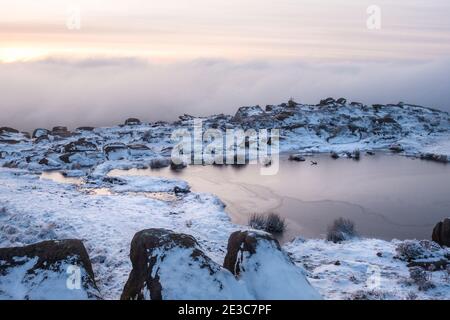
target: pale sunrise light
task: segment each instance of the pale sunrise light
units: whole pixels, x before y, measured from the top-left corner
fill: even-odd
[[[450,300],[450,0],[0,0],[0,300],[177,300],[173,303],[120,304],[131,309],[145,308],[148,315],[162,314],[174,319],[279,319],[283,312],[301,317],[315,317],[330,307],[325,300],[403,300],[414,305],[415,300]],[[44,303],[44,311],[15,302],[10,314],[16,315],[24,310],[65,318],[65,313]],[[368,307],[360,314],[353,304],[332,314],[374,315]],[[83,318],[91,312],[79,304],[64,311],[73,315],[79,310]],[[318,300],[309,312],[307,302],[298,305],[298,300]],[[8,303],[1,303],[0,313],[6,318]]]

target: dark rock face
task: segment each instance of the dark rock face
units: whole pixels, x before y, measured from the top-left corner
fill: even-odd
[[[347,101],[345,98],[340,98],[335,101],[339,104],[344,105],[348,102]]]
[[[46,158],[42,158],[38,163],[42,165],[48,165],[49,163],[48,159]]]
[[[224,267],[230,271],[235,275],[239,275],[241,271],[241,265],[244,252],[248,253],[250,256],[256,253],[256,248],[259,241],[266,240],[273,243],[278,250],[282,250],[277,240],[268,234],[263,233],[259,233],[247,231],[237,231],[232,233],[229,239],[227,249],[227,253],[224,260]]]
[[[200,248],[196,240],[191,236],[177,233],[164,229],[149,229],[138,232],[134,237],[131,244],[130,257],[133,268],[121,296],[121,300],[136,300],[149,299],[153,300],[170,299],[208,299],[208,291],[213,292],[209,299],[226,298],[229,286],[237,285],[232,275],[224,270],[210,259]],[[190,281],[182,281],[188,279]]]
[[[425,160],[438,162],[442,163],[446,163],[450,161],[446,155],[435,154],[431,153],[420,154],[420,159]]]
[[[72,133],[69,131],[68,131],[67,127],[63,126],[55,126],[57,127],[53,127],[52,131],[50,133],[51,135],[60,137],[65,138],[72,136]]]
[[[19,131],[13,128],[9,127],[0,127],[0,135],[7,133],[19,133]]]
[[[155,169],[163,168],[166,167],[170,166],[171,162],[170,159],[166,158],[155,158],[150,161],[150,168]]]
[[[397,143],[395,143],[393,144],[388,148],[393,152],[397,152],[395,153],[403,152],[404,150],[403,146]]]
[[[302,155],[298,154],[293,154],[289,156],[289,160],[293,161],[302,162],[306,161],[306,160]]]
[[[172,162],[171,160],[170,167],[171,169],[175,171],[179,171],[187,167],[187,166],[184,162],[178,163]]]
[[[52,292],[45,293],[46,296],[54,299],[58,299],[58,294],[63,296],[59,298],[99,298],[99,293],[95,281],[94,275],[89,257],[82,241],[74,239],[62,240],[46,241],[27,246],[22,247],[0,248],[0,281],[3,276],[7,281],[7,277],[17,268],[26,268],[23,278],[15,277],[14,281],[20,282],[23,287],[27,289],[23,297],[14,296],[16,293],[3,292],[7,295],[11,294],[12,298],[29,299],[41,299],[39,291],[52,285]],[[74,289],[68,288],[66,284],[69,275],[66,269],[67,265],[75,266],[81,269],[81,277],[80,288]],[[84,291],[85,296],[79,296],[81,291]]]
[[[324,106],[328,105],[333,104],[336,102],[334,98],[329,97],[329,98],[324,99],[320,101],[319,105]]]
[[[127,125],[140,125],[141,123],[141,121],[139,119],[135,118],[128,118],[125,122],[124,124]]]
[[[450,247],[450,219],[448,218],[447,218],[440,222],[434,227],[432,235],[432,240],[442,246],[445,246]]]
[[[338,153],[335,152],[331,152],[330,156],[331,154],[331,158],[336,159],[340,158],[339,157]]]
[[[77,131],[92,131],[96,128],[94,127],[87,126],[84,126],[76,128]]]
[[[79,140],[71,142],[68,144],[64,146],[64,150],[66,153],[79,152],[97,151],[97,146],[93,143],[88,141],[83,138],[79,139]]]
[[[0,144],[17,144],[21,141],[18,140],[10,139],[0,139]]]

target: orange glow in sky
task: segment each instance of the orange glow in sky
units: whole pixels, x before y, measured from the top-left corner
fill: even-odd
[[[377,1],[382,11],[382,29],[369,31],[366,26],[367,15],[366,10],[372,1],[360,0],[202,0],[129,1],[107,0],[90,1],[44,0],[38,1],[26,0],[2,1],[0,15],[0,61],[7,62],[37,59],[50,56],[82,57],[89,56],[119,56],[174,60],[186,60],[200,58],[245,59],[295,59],[299,58],[352,60],[357,59],[424,59],[450,54],[450,21],[447,14],[450,10],[450,3],[446,0],[419,0]],[[74,20],[79,22],[79,29],[67,27]]]

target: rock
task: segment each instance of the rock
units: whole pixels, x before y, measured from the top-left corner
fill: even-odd
[[[347,102],[348,101],[344,98],[341,98],[337,99],[336,103],[343,105],[345,105]]]
[[[275,119],[280,121],[284,121],[284,120],[289,118],[293,116],[295,114],[292,112],[288,111],[285,111],[281,112],[275,115]]]
[[[394,143],[390,145],[389,150],[391,150],[393,152],[400,153],[398,152],[403,152],[404,150],[404,149],[401,144],[397,143]]]
[[[356,107],[363,107],[364,106],[363,103],[359,102],[351,102],[350,105]]]
[[[48,165],[49,163],[48,159],[46,158],[42,158],[38,163],[41,165]]]
[[[294,108],[298,105],[292,98],[290,99],[289,100],[287,104],[287,107],[290,108]]]
[[[27,139],[31,139],[31,136],[29,132],[21,132],[23,136]]]
[[[200,248],[198,243],[192,236],[173,232],[165,229],[148,229],[136,233],[131,244],[130,257],[132,264],[132,269],[121,296],[121,300],[179,300],[192,299],[205,300],[250,298],[242,285],[235,280],[232,274],[210,259]]]
[[[425,154],[420,154],[420,159],[425,160],[438,162],[443,163],[448,163],[449,161],[448,156],[446,155],[437,154],[429,153],[423,153]]]
[[[325,99],[324,99],[320,101],[319,105],[324,106],[328,105],[333,104],[336,102],[335,99],[334,99],[330,97]]]
[[[445,246],[450,247],[450,220],[449,218],[445,218],[444,220],[440,222],[434,227],[432,235],[432,240],[442,246]]]
[[[68,131],[67,127],[63,126],[55,126],[57,127],[53,127],[51,132],[49,133],[52,135],[61,137],[66,138],[72,136],[72,133],[69,131]]]
[[[108,160],[116,160],[127,159],[129,155],[128,147],[125,144],[121,143],[114,143],[104,146],[103,150]]]
[[[171,162],[170,159],[166,158],[155,158],[150,161],[150,168],[153,169],[157,169],[166,167],[170,166]]]
[[[128,147],[129,153],[130,155],[135,157],[148,156],[153,154],[153,153],[150,148],[145,145],[141,144],[136,144],[132,145],[129,145]]]
[[[331,152],[331,158],[336,159],[340,158],[339,157],[338,153],[334,152]]]
[[[91,131],[95,130],[95,127],[85,126],[80,127],[76,128],[76,131]]]
[[[187,164],[184,162],[176,163],[172,161],[171,160],[170,167],[171,169],[177,171],[181,170],[187,167]]]
[[[7,133],[11,133],[15,134],[20,132],[19,131],[13,128],[9,127],[0,127],[0,135]]]
[[[224,262],[224,267],[229,270],[237,277],[246,284],[250,292],[254,294],[257,299],[265,300],[278,299],[321,299],[320,295],[310,284],[299,267],[295,266],[293,262],[281,248],[277,240],[267,233],[252,231],[238,231],[231,234],[228,243],[227,252]]]
[[[79,152],[97,151],[97,145],[93,143],[88,141],[83,138],[81,138],[76,141],[71,142],[68,144],[64,146],[64,150],[66,153]]]
[[[48,136],[50,133],[50,131],[46,129],[40,128],[33,130],[32,138],[39,138],[43,136]]]
[[[20,140],[10,139],[0,139],[0,144],[17,144],[21,142]]]
[[[71,163],[71,156],[75,154],[76,153],[66,153],[62,155],[58,158],[65,163]]]
[[[127,125],[140,125],[141,123],[141,121],[139,119],[135,118],[128,118],[125,122],[124,124]]]
[[[245,107],[240,107],[233,118],[234,121],[240,122],[246,120],[250,117],[259,116],[266,114],[260,106],[243,106]]]
[[[302,155],[298,154],[293,154],[289,156],[289,160],[291,161],[295,161],[302,162],[306,161],[306,160]]]
[[[90,260],[82,241],[72,239],[70,240],[46,241],[23,247],[0,248],[0,298],[7,299],[93,299],[100,297],[96,284]]]
[[[40,136],[34,140],[34,143],[40,143],[45,141],[49,141],[50,140],[48,135],[43,135],[41,136]]]

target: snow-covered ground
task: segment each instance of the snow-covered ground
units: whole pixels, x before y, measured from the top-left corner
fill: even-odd
[[[177,128],[191,128],[193,117],[185,115],[178,122],[128,125],[105,128],[85,128],[70,132],[63,130],[36,130],[32,137],[12,130],[0,129],[0,182],[0,247],[22,246],[44,240],[74,238],[83,240],[90,256],[99,290],[105,299],[118,299],[131,270],[129,254],[131,240],[136,232],[150,228],[165,228],[194,236],[206,254],[222,266],[228,238],[232,232],[248,228],[233,224],[225,212],[223,203],[214,195],[188,192],[189,187],[184,181],[142,177],[113,179],[106,175],[111,169],[147,167],[168,157],[172,146],[171,133]],[[450,153],[450,116],[444,112],[406,104],[365,106],[361,104],[340,102],[332,100],[316,105],[285,104],[267,107],[265,111],[258,107],[241,108],[235,116],[216,115],[202,119],[206,128],[281,128],[280,151],[285,152],[342,152],[360,150],[389,149],[394,143],[401,147],[396,149],[405,155],[417,155],[423,152],[437,153],[447,160]],[[370,298],[403,299],[450,299],[449,271],[426,272],[427,286],[411,279],[407,260],[399,258],[396,249],[403,242],[368,239],[355,239],[336,244],[321,240],[296,240],[283,246],[298,265],[306,270],[310,281],[323,297],[335,299]],[[69,176],[83,179],[83,185],[59,183],[39,178],[39,173],[48,170],[59,170]],[[448,250],[434,250],[423,258],[446,259],[450,256]],[[171,198],[157,197],[152,193],[171,193]],[[107,188],[108,192],[93,192]]]
[[[168,201],[150,197],[145,193],[115,193],[111,195],[100,195],[90,192],[85,188],[70,184],[63,184],[41,179],[36,175],[23,170],[0,169],[0,247],[21,246],[44,240],[74,238],[82,239],[91,258],[98,287],[104,299],[118,299],[131,270],[131,263],[129,259],[130,242],[136,232],[153,227],[160,227],[192,235],[197,239],[203,251],[217,263],[222,266],[229,235],[235,231],[247,228],[231,223],[220,200],[211,194],[186,193]],[[373,298],[398,299],[450,299],[450,274],[446,271],[427,272],[434,287],[428,290],[419,290],[419,285],[410,280],[408,262],[395,258],[397,245],[404,242],[369,239],[355,239],[336,244],[323,240],[304,240],[298,239],[283,246],[298,265],[306,270],[310,282],[324,298],[334,299]],[[450,255],[450,249],[434,253],[436,260]],[[279,278],[273,273],[274,281]]]

